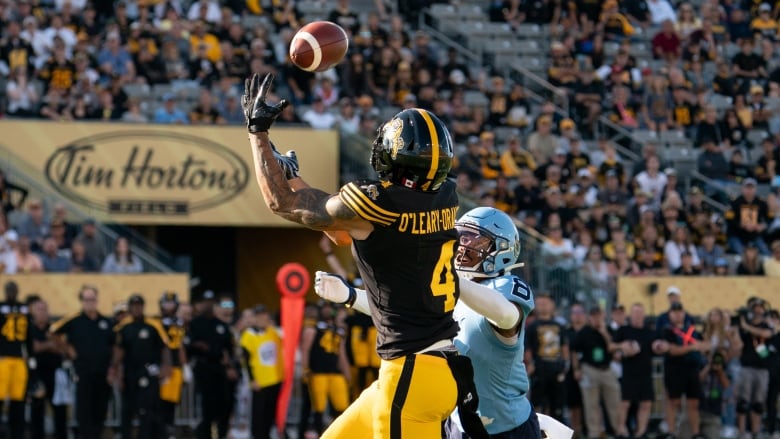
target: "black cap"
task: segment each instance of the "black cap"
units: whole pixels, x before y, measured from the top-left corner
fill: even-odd
[[[162,303],[169,303],[167,302],[178,303],[179,302],[177,293],[173,291],[165,291],[162,295],[160,299],[161,304]]]
[[[670,310],[676,311],[677,310],[682,310],[684,309],[682,304],[678,302],[671,303]]]
[[[128,305],[139,304],[144,304],[145,302],[144,297],[139,294],[134,294],[129,297],[128,301]]]

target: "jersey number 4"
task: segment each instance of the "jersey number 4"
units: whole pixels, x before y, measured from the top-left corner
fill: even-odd
[[[455,244],[455,240],[449,240],[442,245],[440,256],[434,268],[433,275],[430,286],[431,291],[434,296],[445,296],[444,307],[444,312],[449,312],[453,310],[455,306],[455,274],[452,266]]]
[[[3,326],[0,330],[0,335],[4,336],[6,340],[10,342],[21,341],[25,341],[26,339],[28,321],[26,316],[12,314],[7,316]]]

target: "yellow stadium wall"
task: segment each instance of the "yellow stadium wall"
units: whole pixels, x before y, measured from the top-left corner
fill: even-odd
[[[62,316],[74,313],[82,309],[78,299],[78,292],[83,285],[88,284],[97,287],[99,291],[98,306],[100,312],[106,315],[112,315],[114,305],[127,299],[131,294],[138,293],[145,297],[147,305],[146,313],[151,315],[157,312],[157,302],[162,292],[166,290],[176,291],[185,301],[189,290],[189,277],[185,274],[136,274],[132,275],[106,274],[18,274],[0,276],[0,281],[3,285],[10,280],[16,281],[20,289],[20,299],[24,300],[29,294],[38,294],[49,303],[49,312],[54,316]]]
[[[306,229],[284,228],[240,228],[236,236],[238,306],[242,309],[262,303],[274,311],[279,308],[279,293],[276,287],[275,276],[280,267],[289,262],[299,262],[309,270],[311,283],[306,301],[314,301],[318,299],[313,288],[314,274],[316,270],[332,271],[318,243],[323,233]],[[354,268],[349,247],[334,247],[334,251],[348,272],[352,272]]]
[[[672,285],[677,286],[682,292],[681,298],[686,310],[693,315],[705,315],[710,309],[717,307],[732,311],[744,305],[749,297],[757,296],[767,300],[773,307],[780,307],[780,278],[748,276],[716,277],[694,276],[678,276],[674,277],[620,277],[618,281],[618,296],[619,302],[627,307],[636,302],[644,304],[648,314],[660,314],[668,309],[668,301],[666,295],[667,288]],[[657,292],[653,295],[649,295],[649,288],[652,283],[657,284]]]

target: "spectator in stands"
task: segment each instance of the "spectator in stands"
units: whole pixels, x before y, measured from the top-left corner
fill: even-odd
[[[219,78],[219,72],[214,62],[210,58],[208,43],[200,42],[191,53],[195,54],[191,58],[188,65],[188,79],[195,81],[202,87],[207,88],[211,87]],[[265,70],[262,60],[255,58],[250,63],[250,68],[254,71],[260,72]]]
[[[36,273],[43,272],[43,265],[39,256],[31,250],[31,239],[25,235],[21,235],[20,234],[15,253],[15,264],[17,273]]]
[[[33,199],[27,202],[27,211],[25,216],[19,222],[17,229],[20,235],[24,235],[29,238],[32,251],[37,252],[41,250],[44,238],[49,234],[50,221],[44,216],[43,205],[41,199]]]
[[[44,271],[47,272],[62,273],[69,272],[71,268],[69,259],[66,258],[58,254],[58,248],[56,240],[52,237],[47,237],[44,241],[41,258],[41,263],[42,261]]]
[[[676,31],[672,20],[666,19],[661,24],[661,29],[653,38],[651,42],[654,58],[664,60],[670,63],[674,63],[680,58],[682,51],[682,40]]]
[[[123,110],[117,106],[115,104],[113,95],[110,90],[105,89],[99,92],[99,100],[92,110],[89,110],[85,116],[86,119],[105,121],[114,121],[119,120],[122,116]]]
[[[694,147],[701,147],[704,139],[710,139],[714,140],[716,144],[723,146],[728,145],[727,139],[722,130],[722,125],[717,119],[717,111],[714,106],[708,105],[704,110],[704,117],[698,124],[696,131],[696,136],[694,142]]]
[[[740,262],[736,270],[736,275],[755,276],[764,276],[765,274],[760,253],[758,248],[754,242],[750,242],[745,245],[742,253]]]
[[[660,171],[660,161],[658,157],[654,156],[649,156],[646,161],[646,170],[639,173],[634,179],[634,184],[637,191],[648,193],[652,195],[651,202],[654,205],[660,205],[662,195],[668,180],[666,174]]]
[[[515,187],[515,198],[518,208],[518,213],[529,212],[535,214],[541,209],[543,204],[541,192],[539,186],[537,185],[530,168],[524,168],[519,171],[518,183]]]
[[[70,252],[70,272],[81,273],[88,273],[97,272],[99,268],[95,262],[87,255],[84,243],[79,240],[74,240],[71,245]]]
[[[774,240],[771,244],[771,257],[766,258],[763,262],[763,267],[765,275],[771,277],[780,277],[780,240]]]
[[[137,99],[132,99],[128,101],[128,110],[122,113],[121,120],[122,122],[133,123],[140,123],[138,124],[148,123],[149,121],[148,117],[142,112],[140,103]]]
[[[121,236],[116,240],[114,252],[107,255],[103,263],[101,271],[104,273],[140,273],[144,270],[142,264],[138,256],[132,254],[128,239]]]
[[[589,247],[587,255],[581,266],[581,270],[588,287],[593,290],[600,291],[605,291],[609,282],[610,272],[609,264],[603,260],[601,248],[597,245],[593,245]]]
[[[313,129],[330,129],[336,124],[336,117],[326,110],[324,102],[319,96],[315,96],[313,99],[311,108],[302,115],[302,120],[308,123]]]
[[[164,124],[188,124],[189,122],[186,114],[181,110],[176,107],[176,103],[175,96],[171,93],[164,95],[163,102],[163,106],[157,109],[154,114],[154,122]]]
[[[81,232],[77,237],[76,240],[80,241],[84,246],[88,257],[97,264],[102,263],[99,261],[104,261],[106,257],[106,251],[107,247],[103,238],[98,232],[96,221],[92,218],[88,218],[82,223]]]
[[[749,242],[754,243],[762,255],[768,255],[769,251],[762,237],[771,218],[767,203],[756,194],[756,179],[748,178],[742,181],[742,194],[732,202],[730,209],[724,214],[729,223],[729,247],[734,253],[741,254],[745,245]]]
[[[665,244],[664,251],[664,257],[667,265],[670,271],[675,272],[682,264],[683,255],[687,255],[691,257],[692,266],[699,268],[701,264],[695,245],[691,242],[689,231],[687,227],[683,225],[679,225],[674,232],[672,238]]]
[[[735,77],[739,82],[739,89],[744,93],[750,88],[752,81],[758,81],[766,79],[767,75],[765,62],[760,55],[754,53],[754,43],[752,38],[745,38],[740,42],[741,51],[734,56],[731,61],[734,68]]]
[[[680,257],[681,261],[680,265],[677,269],[672,272],[673,275],[692,276],[697,276],[701,275],[702,271],[699,267],[694,265],[693,260],[694,254],[687,252],[683,252]]]
[[[701,28],[702,24],[702,20],[696,13],[692,4],[688,2],[683,2],[678,5],[678,13],[676,20],[673,18],[669,18],[675,22],[674,27],[676,31],[682,40],[688,40],[689,36],[695,31]]]
[[[650,16],[650,21],[654,26],[663,25],[663,21],[670,20],[673,24],[677,19],[677,14],[675,14],[674,9],[670,3],[666,0],[647,0],[647,10]]]
[[[729,180],[735,184],[741,184],[746,178],[754,178],[753,170],[752,167],[745,163],[742,152],[742,151],[738,149],[733,151],[729,163],[729,175],[728,173]]]
[[[702,271],[706,274],[710,274],[714,273],[716,264],[717,261],[725,256],[725,251],[723,247],[716,242],[716,235],[711,231],[704,234],[701,241],[701,245],[697,249],[697,251],[701,265]]]
[[[683,85],[677,85],[673,87],[672,97],[673,105],[671,121],[671,128],[684,132],[687,138],[694,138],[696,126],[699,118],[699,108],[694,95],[688,87]]]
[[[70,105],[66,98],[64,91],[58,88],[51,87],[43,99],[39,114],[43,118],[57,121],[72,120],[73,118]]]
[[[536,164],[532,155],[522,147],[521,140],[518,135],[511,135],[507,140],[507,146],[501,154],[500,158],[502,174],[508,177],[519,177],[522,169],[527,169],[532,171],[536,169]]]
[[[702,139],[703,152],[698,156],[697,163],[698,172],[710,179],[721,182],[728,182],[728,177],[729,165],[720,147],[716,142],[714,138]],[[711,188],[709,191],[715,188]]]
[[[10,79],[7,83],[5,88],[7,99],[7,114],[10,116],[26,118],[38,116],[37,107],[40,101],[40,97],[36,88],[29,80],[27,67],[23,65],[14,68]]]
[[[727,109],[721,121],[721,132],[723,141],[727,149],[732,147],[740,148],[746,145],[746,141],[747,131],[737,114],[733,109]]]
[[[770,137],[769,137],[762,140],[761,145],[763,152],[762,156],[757,159],[755,173],[757,181],[763,183],[772,183],[776,175],[780,175],[780,148],[778,148],[774,140]]]
[[[606,177],[606,183],[599,193],[599,200],[605,209],[606,213],[616,215],[620,217],[625,217],[627,205],[629,200],[629,194],[620,185],[620,179],[614,170],[608,170]]]
[[[764,88],[756,83],[755,85],[750,86],[750,105],[749,107],[751,111],[752,128],[756,129],[769,130],[769,121],[772,115],[772,113],[764,101]]]
[[[106,43],[102,50],[98,53],[97,60],[101,74],[102,82],[105,83],[114,75],[118,75],[126,81],[131,80],[135,75],[135,68],[131,55],[122,47],[119,34],[111,32],[106,37]]]
[[[222,125],[228,123],[220,112],[213,104],[213,97],[209,91],[204,89],[200,93],[198,99],[198,104],[189,112],[189,119],[190,123],[198,125]]]
[[[529,136],[528,143],[528,150],[533,156],[536,163],[547,163],[553,156],[559,145],[558,137],[552,133],[552,124],[553,120],[550,116],[544,115],[539,118],[536,130]]]

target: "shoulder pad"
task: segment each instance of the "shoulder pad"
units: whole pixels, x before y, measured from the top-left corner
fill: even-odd
[[[386,192],[382,182],[374,180],[359,180],[347,184],[341,187],[339,194],[341,201],[357,214],[361,218],[372,223],[384,226],[388,226],[394,223],[399,216],[394,207],[392,201]]]
[[[535,308],[532,290],[525,281],[514,275],[505,275],[488,280],[494,289],[502,294],[506,299],[519,305],[526,315]]]

